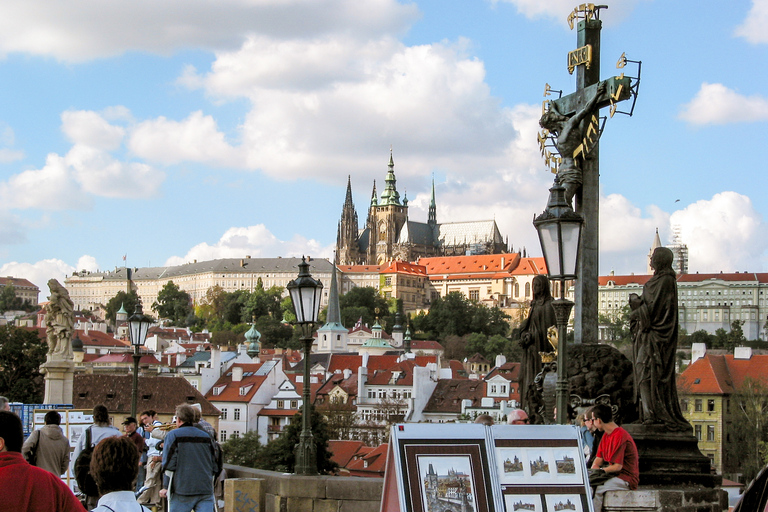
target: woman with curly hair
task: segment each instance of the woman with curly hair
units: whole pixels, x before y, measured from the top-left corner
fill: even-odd
[[[119,437],[110,437],[103,440],[94,448],[90,465],[90,471],[97,485],[101,496],[98,501],[98,506],[91,512],[151,512],[137,502],[134,492],[134,483],[137,477],[139,455],[135,445],[130,439],[124,436]]]

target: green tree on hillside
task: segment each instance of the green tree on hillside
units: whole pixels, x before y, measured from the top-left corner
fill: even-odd
[[[42,403],[44,387],[44,378],[39,372],[40,365],[45,361],[48,348],[46,341],[39,337],[37,332],[7,325],[0,327],[0,380],[0,395],[7,397],[11,401],[30,403]]]
[[[390,306],[386,299],[382,297],[375,288],[369,287],[357,287],[350,290],[339,298],[341,313],[341,321],[344,326],[350,328],[354,326],[358,319],[362,317],[363,324],[372,325],[375,321],[377,316],[376,309],[380,309],[378,315],[380,319],[388,315]]]
[[[264,450],[263,464],[260,469],[294,473],[295,459],[295,448],[298,443],[302,427],[302,413],[300,412],[293,416],[291,424],[286,427],[282,435],[277,439],[267,444]],[[331,460],[331,454],[328,449],[329,433],[327,422],[323,416],[313,406],[311,414],[311,423],[313,438],[316,447],[318,472],[322,474],[331,474],[338,470],[338,465]]]
[[[134,313],[137,305],[141,303],[141,301],[135,289],[129,292],[119,291],[114,297],[110,299],[105,307],[106,311],[106,319],[111,325],[115,325],[117,312],[118,312],[122,306],[129,316]]]
[[[158,294],[157,301],[152,305],[152,309],[158,314],[160,318],[166,318],[170,320],[172,325],[183,326],[188,316],[193,312],[192,307],[192,301],[190,295],[186,292],[182,290],[173,281],[168,281]]]

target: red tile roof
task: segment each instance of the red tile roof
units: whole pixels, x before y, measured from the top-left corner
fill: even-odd
[[[492,273],[503,271],[510,271],[518,265],[520,258],[520,253],[508,253],[504,254],[442,257],[420,258],[417,262],[427,268],[427,273],[431,275],[436,274],[475,273],[483,272]]]
[[[401,261],[392,261],[389,266],[380,270],[380,274],[405,273],[403,274],[421,275],[425,276],[427,274],[427,270],[426,266],[419,264],[409,263]]]
[[[360,449],[366,447],[361,441],[345,440],[328,440],[328,450],[331,454],[331,459],[338,464],[340,468],[345,468],[355,455],[358,454]]]
[[[633,284],[644,285],[653,275],[630,275],[622,276],[610,275],[608,276],[600,276],[598,279],[599,286],[607,286],[609,281],[619,286],[625,286],[629,284]]]
[[[114,354],[107,354],[92,360],[93,363],[133,363],[133,353],[116,353]],[[150,354],[145,354],[141,356],[139,363],[142,366],[147,366],[152,365],[156,366],[162,364],[155,356]]]
[[[754,355],[749,359],[737,359],[732,355],[720,355],[706,354],[705,356],[697,360],[685,369],[678,380],[678,388],[681,394],[704,394],[725,395],[734,393],[740,388],[746,378],[758,380],[768,384],[768,355]]]
[[[351,461],[346,467],[350,472],[350,476],[383,477],[385,469],[388,444],[386,443],[375,448],[362,457]]]
[[[542,256],[537,258],[522,258],[517,266],[511,270],[510,274],[515,275],[547,274],[545,259]]]
[[[431,340],[412,340],[411,345],[411,351],[424,350],[444,350],[444,348],[439,342]]]
[[[702,282],[708,280],[739,281],[745,281],[752,282],[758,280],[757,274],[743,272],[745,273],[724,273],[702,274],[697,273],[693,274],[682,274],[678,276],[678,282]]]

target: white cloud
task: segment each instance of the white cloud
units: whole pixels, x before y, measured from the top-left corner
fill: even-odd
[[[41,302],[46,301],[50,291],[47,284],[50,279],[56,279],[63,285],[66,275],[71,275],[75,268],[58,259],[46,259],[33,263],[8,262],[0,266],[0,275],[26,279],[33,283],[40,289],[39,300]]]
[[[754,44],[768,43],[768,31],[765,30],[766,25],[768,25],[768,0],[752,0],[752,6],[743,23],[736,28],[735,33],[736,36],[743,37],[750,42]]]
[[[77,180],[84,191],[101,197],[128,198],[134,199],[151,197],[156,195],[165,177],[164,173],[146,164],[130,162],[120,162],[107,153],[87,146],[76,145],[68,153],[65,158],[66,162],[74,171]]]
[[[275,0],[204,0],[192,3],[182,0],[115,2],[84,0],[75,6],[54,0],[5,0],[0,5],[0,55],[17,52],[56,57],[61,60],[75,62],[118,55],[128,51],[140,51],[169,54],[184,48],[232,49],[239,45],[248,34],[258,33],[277,38],[296,37],[315,37],[337,30],[345,30],[353,34],[377,36],[384,33],[405,31],[419,14],[415,4],[402,5],[394,0],[296,0],[289,1]]]
[[[679,225],[682,240],[689,248],[689,272],[709,272],[760,271],[754,267],[764,258],[768,243],[768,227],[761,216],[755,209],[749,197],[729,191],[714,195],[711,200],[701,200],[679,211],[673,213],[670,220],[672,225]]]
[[[394,145],[397,155],[409,155],[399,170],[402,176],[422,175],[436,168],[459,172],[484,172],[507,164],[507,148],[515,134],[510,113],[500,107],[499,100],[489,94],[483,62],[465,56],[466,41],[408,47],[387,37],[355,45],[344,38],[271,44],[265,40],[250,40],[239,52],[219,53],[210,73],[193,79],[187,70],[184,81],[204,84],[208,93],[217,96],[246,96],[253,106],[242,127],[242,145],[247,168],[260,169],[278,180],[304,177],[310,168],[315,178],[338,178],[339,169],[357,169],[371,177],[381,168],[389,145]],[[319,66],[307,66],[307,54],[321,62],[339,62],[345,71],[332,77]]]
[[[139,123],[132,131],[129,142],[130,149],[140,157],[165,164],[173,164],[185,161],[203,162],[223,166],[236,166],[242,164],[242,159],[237,158],[238,151],[226,142],[224,134],[220,132],[213,117],[204,115],[201,111],[196,111],[180,122],[169,120],[164,117]]]
[[[0,163],[8,163],[19,160],[24,159],[24,151],[12,149],[15,143],[15,133],[13,129],[4,122],[0,121]]]
[[[262,224],[253,226],[241,227],[232,227],[223,234],[219,241],[212,245],[204,242],[192,247],[184,257],[173,256],[164,263],[169,266],[182,264],[196,260],[204,261],[222,258],[267,257],[275,257],[280,256],[289,257],[307,255],[318,258],[328,258],[332,256],[333,246],[323,247],[318,241],[297,235],[288,241],[281,241]]]
[[[713,84],[703,83],[701,88],[692,101],[684,105],[679,117],[689,123],[698,125],[711,124],[721,124],[762,121],[768,120],[768,99],[758,95],[746,96],[740,94],[722,84],[717,83]]]
[[[76,182],[73,171],[67,164],[64,158],[55,154],[51,154],[47,157],[45,166],[41,169],[24,171],[11,177],[7,182],[0,182],[0,203],[3,209],[16,209],[39,208],[45,210],[79,209],[89,206],[89,199],[83,192]]]
[[[62,130],[69,139],[75,144],[80,144],[106,151],[114,150],[120,147],[122,140],[125,135],[125,129],[108,123],[100,114],[92,111],[65,111],[62,115]]]

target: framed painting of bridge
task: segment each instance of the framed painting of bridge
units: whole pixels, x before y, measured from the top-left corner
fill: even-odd
[[[533,426],[462,424],[422,424],[396,424],[392,430],[387,458],[381,512],[591,512],[591,496],[580,437],[576,428],[561,425]]]

